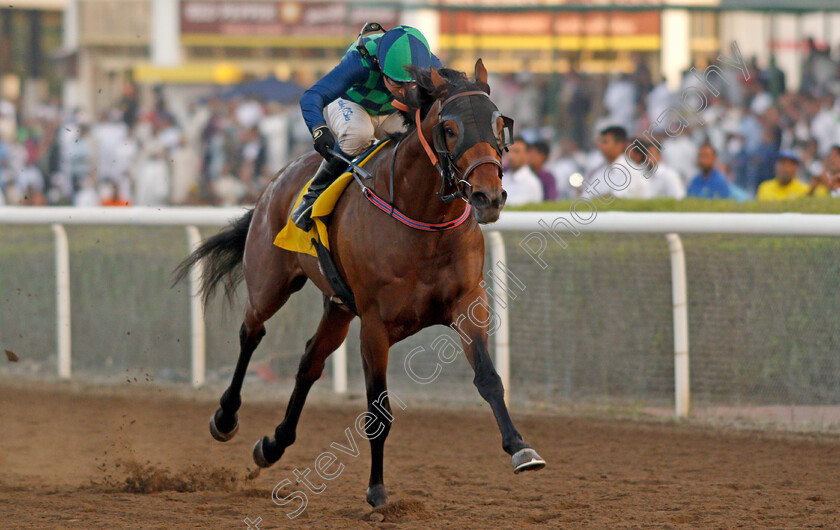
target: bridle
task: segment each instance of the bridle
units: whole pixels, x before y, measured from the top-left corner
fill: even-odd
[[[503,174],[503,166],[496,157],[487,155],[477,158],[461,173],[455,164],[467,150],[479,143],[489,143],[499,157],[512,143],[513,120],[501,114],[483,91],[464,91],[448,98],[440,105],[439,122],[433,129],[434,150],[428,143],[422,129],[421,111],[419,107],[415,111],[416,129],[419,139],[429,159],[442,177],[441,187],[437,195],[446,204],[462,197],[466,203],[464,210],[457,218],[440,223],[428,223],[410,218],[395,207],[394,194],[394,182],[397,154],[404,137],[400,138],[393,150],[390,172],[390,201],[385,200],[364,184],[363,179],[372,177],[350,161],[351,172],[361,188],[363,196],[376,207],[396,220],[413,229],[431,232],[447,231],[459,227],[471,217],[472,208],[463,187],[470,186],[468,178],[475,169],[484,164],[496,165],[500,179]],[[447,120],[455,122],[460,132],[454,148],[448,150],[444,125]],[[392,105],[400,111],[411,112],[406,104],[394,99]],[[502,117],[503,125],[501,133],[496,132],[497,119]],[[455,192],[448,194],[443,193],[447,185],[455,188]]]
[[[468,179],[473,171],[485,163],[497,166],[499,177],[502,178],[504,168],[499,159],[513,142],[513,120],[501,113],[485,92],[478,90],[472,90],[454,94],[442,102],[438,115],[438,124],[434,126],[432,136],[433,148],[426,139],[422,129],[421,110],[417,108],[415,114],[416,128],[419,139],[428,157],[442,178],[441,187],[437,194],[443,203],[448,203],[458,198],[469,199],[464,189],[471,186]],[[457,162],[470,148],[480,143],[487,143],[495,150],[497,157],[486,155],[476,158],[462,173],[457,166]],[[454,147],[450,150],[446,144],[446,121],[452,121],[457,125],[459,133]],[[393,105],[400,110],[409,111],[408,107],[395,99]],[[501,133],[497,132],[496,125],[498,118],[502,118],[503,122]],[[448,186],[455,189],[451,194],[443,193]]]

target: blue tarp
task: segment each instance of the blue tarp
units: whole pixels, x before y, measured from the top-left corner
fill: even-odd
[[[297,103],[305,90],[304,88],[296,83],[288,81],[281,81],[272,76],[261,80],[249,81],[238,84],[219,94],[218,97],[224,99],[228,99],[236,97],[252,97],[261,99],[265,101],[273,101],[285,104]]]

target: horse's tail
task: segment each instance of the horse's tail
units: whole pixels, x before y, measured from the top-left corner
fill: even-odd
[[[221,281],[224,285],[226,298],[231,302],[236,288],[243,278],[242,264],[247,236],[253,215],[253,210],[249,210],[241,217],[231,222],[229,226],[217,234],[203,241],[200,246],[178,265],[174,272],[173,286],[186,278],[190,271],[199,261],[203,261],[203,270],[199,292],[205,305],[214,293],[217,286]]]

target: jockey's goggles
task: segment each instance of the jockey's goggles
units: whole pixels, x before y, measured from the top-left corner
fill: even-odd
[[[416,81],[412,80],[406,81],[397,81],[383,74],[383,77],[387,85],[390,85],[395,88],[401,88],[410,89],[416,87]]]

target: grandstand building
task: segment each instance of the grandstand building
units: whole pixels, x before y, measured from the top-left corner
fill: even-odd
[[[646,0],[639,2],[604,2],[592,0],[532,0],[527,2],[458,0],[336,3],[272,0],[26,0],[0,10],[0,60],[6,96],[20,97],[28,84],[39,83],[40,91],[58,91],[58,80],[64,80],[64,103],[95,113],[117,99],[126,81],[135,81],[151,95],[150,87],[163,84],[194,93],[195,87],[236,82],[245,78],[272,75],[308,84],[334,65],[365,21],[376,20],[388,27],[402,22],[420,27],[444,62],[466,71],[480,55],[492,73],[558,74],[574,69],[589,74],[632,72],[641,61],[655,77],[661,73],[676,87],[683,71],[693,65],[703,68],[718,52],[729,50],[731,42],[738,42],[744,57],[755,57],[763,65],[773,57],[788,79],[788,87],[797,87],[809,37],[819,49],[840,43],[840,4],[832,0]],[[44,65],[26,73],[19,66],[32,53],[38,56],[28,63]]]

